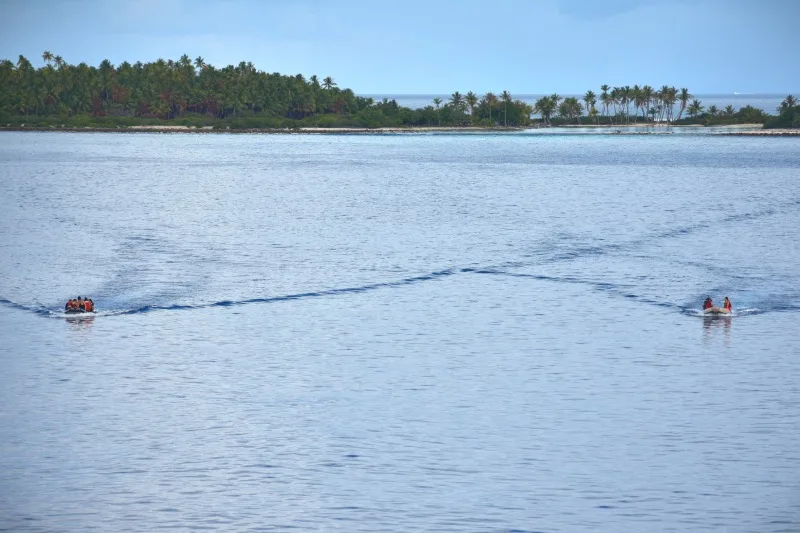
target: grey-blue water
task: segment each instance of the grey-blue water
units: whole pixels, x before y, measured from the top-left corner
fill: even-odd
[[[779,532],[800,530],[800,148],[799,139],[704,136],[412,135],[336,136],[1,133],[0,155],[0,529],[19,531],[380,531],[546,532],[649,531]],[[93,297],[100,312],[95,317],[63,317],[63,301],[77,295]],[[733,299],[734,317],[702,318],[698,310],[704,296]]]

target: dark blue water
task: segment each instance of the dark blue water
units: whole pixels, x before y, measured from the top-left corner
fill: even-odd
[[[797,139],[702,136],[640,136],[424,135],[331,136],[1,133],[0,143],[0,355],[0,529],[16,531],[288,530],[397,531],[797,531],[800,527],[800,335],[800,143]],[[95,317],[64,317],[60,310],[68,296],[92,296],[99,310]],[[702,318],[698,309],[705,295],[733,300],[734,317]]]

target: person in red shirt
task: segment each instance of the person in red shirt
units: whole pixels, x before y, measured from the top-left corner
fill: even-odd
[[[723,308],[729,312],[732,312],[732,305],[728,297],[726,296],[724,299]]]
[[[703,310],[709,309],[712,307],[713,307],[712,299],[709,297],[707,297],[703,304]]]

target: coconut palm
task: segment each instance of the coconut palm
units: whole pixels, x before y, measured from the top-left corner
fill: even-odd
[[[596,96],[593,91],[589,90],[584,95],[583,99],[586,104],[586,108],[591,116],[594,117],[596,116],[596,113],[592,114],[595,109],[596,100]]]
[[[490,122],[492,119],[492,110],[494,105],[497,101],[497,97],[491,92],[487,92],[484,98],[489,110],[489,114]]]
[[[781,113],[790,109],[798,104],[797,99],[792,95],[788,95],[782,102],[780,106],[777,110]]]
[[[646,113],[650,113],[651,105],[654,97],[654,92],[652,87],[648,85],[644,85],[641,89],[642,97],[643,117]]]
[[[323,79],[323,87],[328,90],[330,90],[337,86],[337,85],[333,78],[329,76]]]
[[[440,107],[442,103],[442,99],[436,96],[433,100],[434,105],[436,106],[437,114],[438,124],[441,125],[440,108]]]
[[[507,106],[510,101],[511,101],[512,97],[510,93],[506,90],[504,90],[501,95],[501,97],[504,103],[504,126],[507,127]]]
[[[544,96],[537,100],[534,106],[534,111],[538,113],[546,124],[550,124],[550,119],[552,115],[556,108],[555,102],[552,97]]]
[[[450,98],[450,103],[452,107],[456,110],[462,111],[464,107],[465,103],[464,102],[464,98],[459,91],[455,91]]]
[[[662,111],[660,119],[663,120],[665,119],[668,123],[671,121],[672,110],[671,95],[671,91],[669,86],[663,85],[659,91],[658,97],[661,101],[661,107]]]
[[[613,100],[609,92],[606,90],[601,93],[601,102],[603,106],[604,110],[604,116],[608,116],[610,107],[613,101]],[[607,87],[609,86],[604,86]]]
[[[465,104],[469,107],[471,115],[474,115],[474,109],[478,102],[477,96],[470,90],[465,97]]]
[[[678,120],[680,120],[683,113],[687,106],[688,101],[694,98],[689,92],[687,88],[681,88],[678,94],[678,99],[681,103],[681,105],[678,116]]]
[[[580,121],[580,117],[583,110],[582,106],[576,97],[567,97],[558,108],[560,116],[566,120],[575,120],[578,124]]]
[[[610,86],[606,84],[602,84],[600,88],[601,88],[601,95],[600,100],[603,105],[605,109],[605,114],[608,115],[608,105],[610,104],[610,100],[608,92],[610,88]]]
[[[733,116],[735,112],[734,109],[735,108],[731,105],[727,105],[724,111],[724,114],[727,116]]]
[[[42,55],[43,60],[47,63],[49,64],[52,60],[54,56],[53,55],[50,51],[44,51]]]
[[[518,100],[513,103],[519,109],[521,118],[520,125],[527,126],[530,122],[530,114],[534,111],[533,107],[526,102],[520,101],[522,100]]]
[[[700,101],[695,98],[688,107],[688,113],[692,118],[696,118],[704,109],[704,106],[702,106]]]

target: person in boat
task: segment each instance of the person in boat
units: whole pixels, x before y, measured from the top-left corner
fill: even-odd
[[[723,308],[730,313],[731,311],[732,313],[732,306],[731,302],[727,296],[724,299]]]
[[[713,303],[711,298],[709,297],[707,297],[703,304],[703,310],[709,309],[713,307]]]
[[[67,311],[73,308],[73,299],[70,299],[66,302],[65,307],[65,311]]]
[[[94,311],[94,307],[93,300],[87,298],[87,299],[84,300],[84,310],[87,312],[92,312]]]

